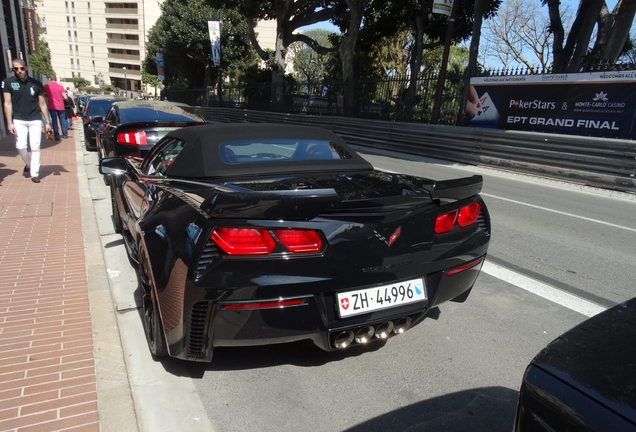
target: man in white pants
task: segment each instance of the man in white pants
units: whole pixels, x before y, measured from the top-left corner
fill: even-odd
[[[2,86],[4,105],[4,111],[7,123],[7,131],[16,135],[16,148],[25,163],[23,174],[31,179],[35,183],[39,183],[40,153],[43,118],[46,123],[45,127],[47,132],[53,130],[49,121],[49,113],[42,83],[28,76],[26,64],[22,59],[17,58],[12,60],[14,76],[8,77],[2,81]],[[29,155],[27,148],[27,136],[31,149],[31,155]]]

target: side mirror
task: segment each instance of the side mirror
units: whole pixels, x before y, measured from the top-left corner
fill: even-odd
[[[101,158],[99,165],[99,170],[100,174],[105,175],[112,175],[117,176],[122,175],[128,172],[128,167],[126,162],[123,158],[119,157]]]

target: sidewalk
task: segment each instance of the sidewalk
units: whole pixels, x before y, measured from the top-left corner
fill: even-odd
[[[15,149],[12,134],[0,141],[0,431],[134,431],[138,430],[111,297],[84,166],[81,148],[81,123],[77,122],[68,140],[42,141],[41,183],[35,184],[21,174],[24,164]]]

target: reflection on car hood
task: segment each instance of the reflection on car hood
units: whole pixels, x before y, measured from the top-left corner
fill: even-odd
[[[618,305],[583,322],[555,340],[536,356],[533,363],[605,405],[633,421],[636,421],[636,343],[636,298]]]

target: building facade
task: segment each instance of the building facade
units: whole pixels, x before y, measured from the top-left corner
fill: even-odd
[[[126,91],[138,92],[143,90],[141,80],[141,68],[144,57],[148,31],[161,14],[159,1],[83,1],[61,0],[36,1],[38,15],[45,30],[44,39],[48,42],[51,53],[51,63],[60,81],[66,78],[81,77],[89,81],[93,86],[112,85]]]

